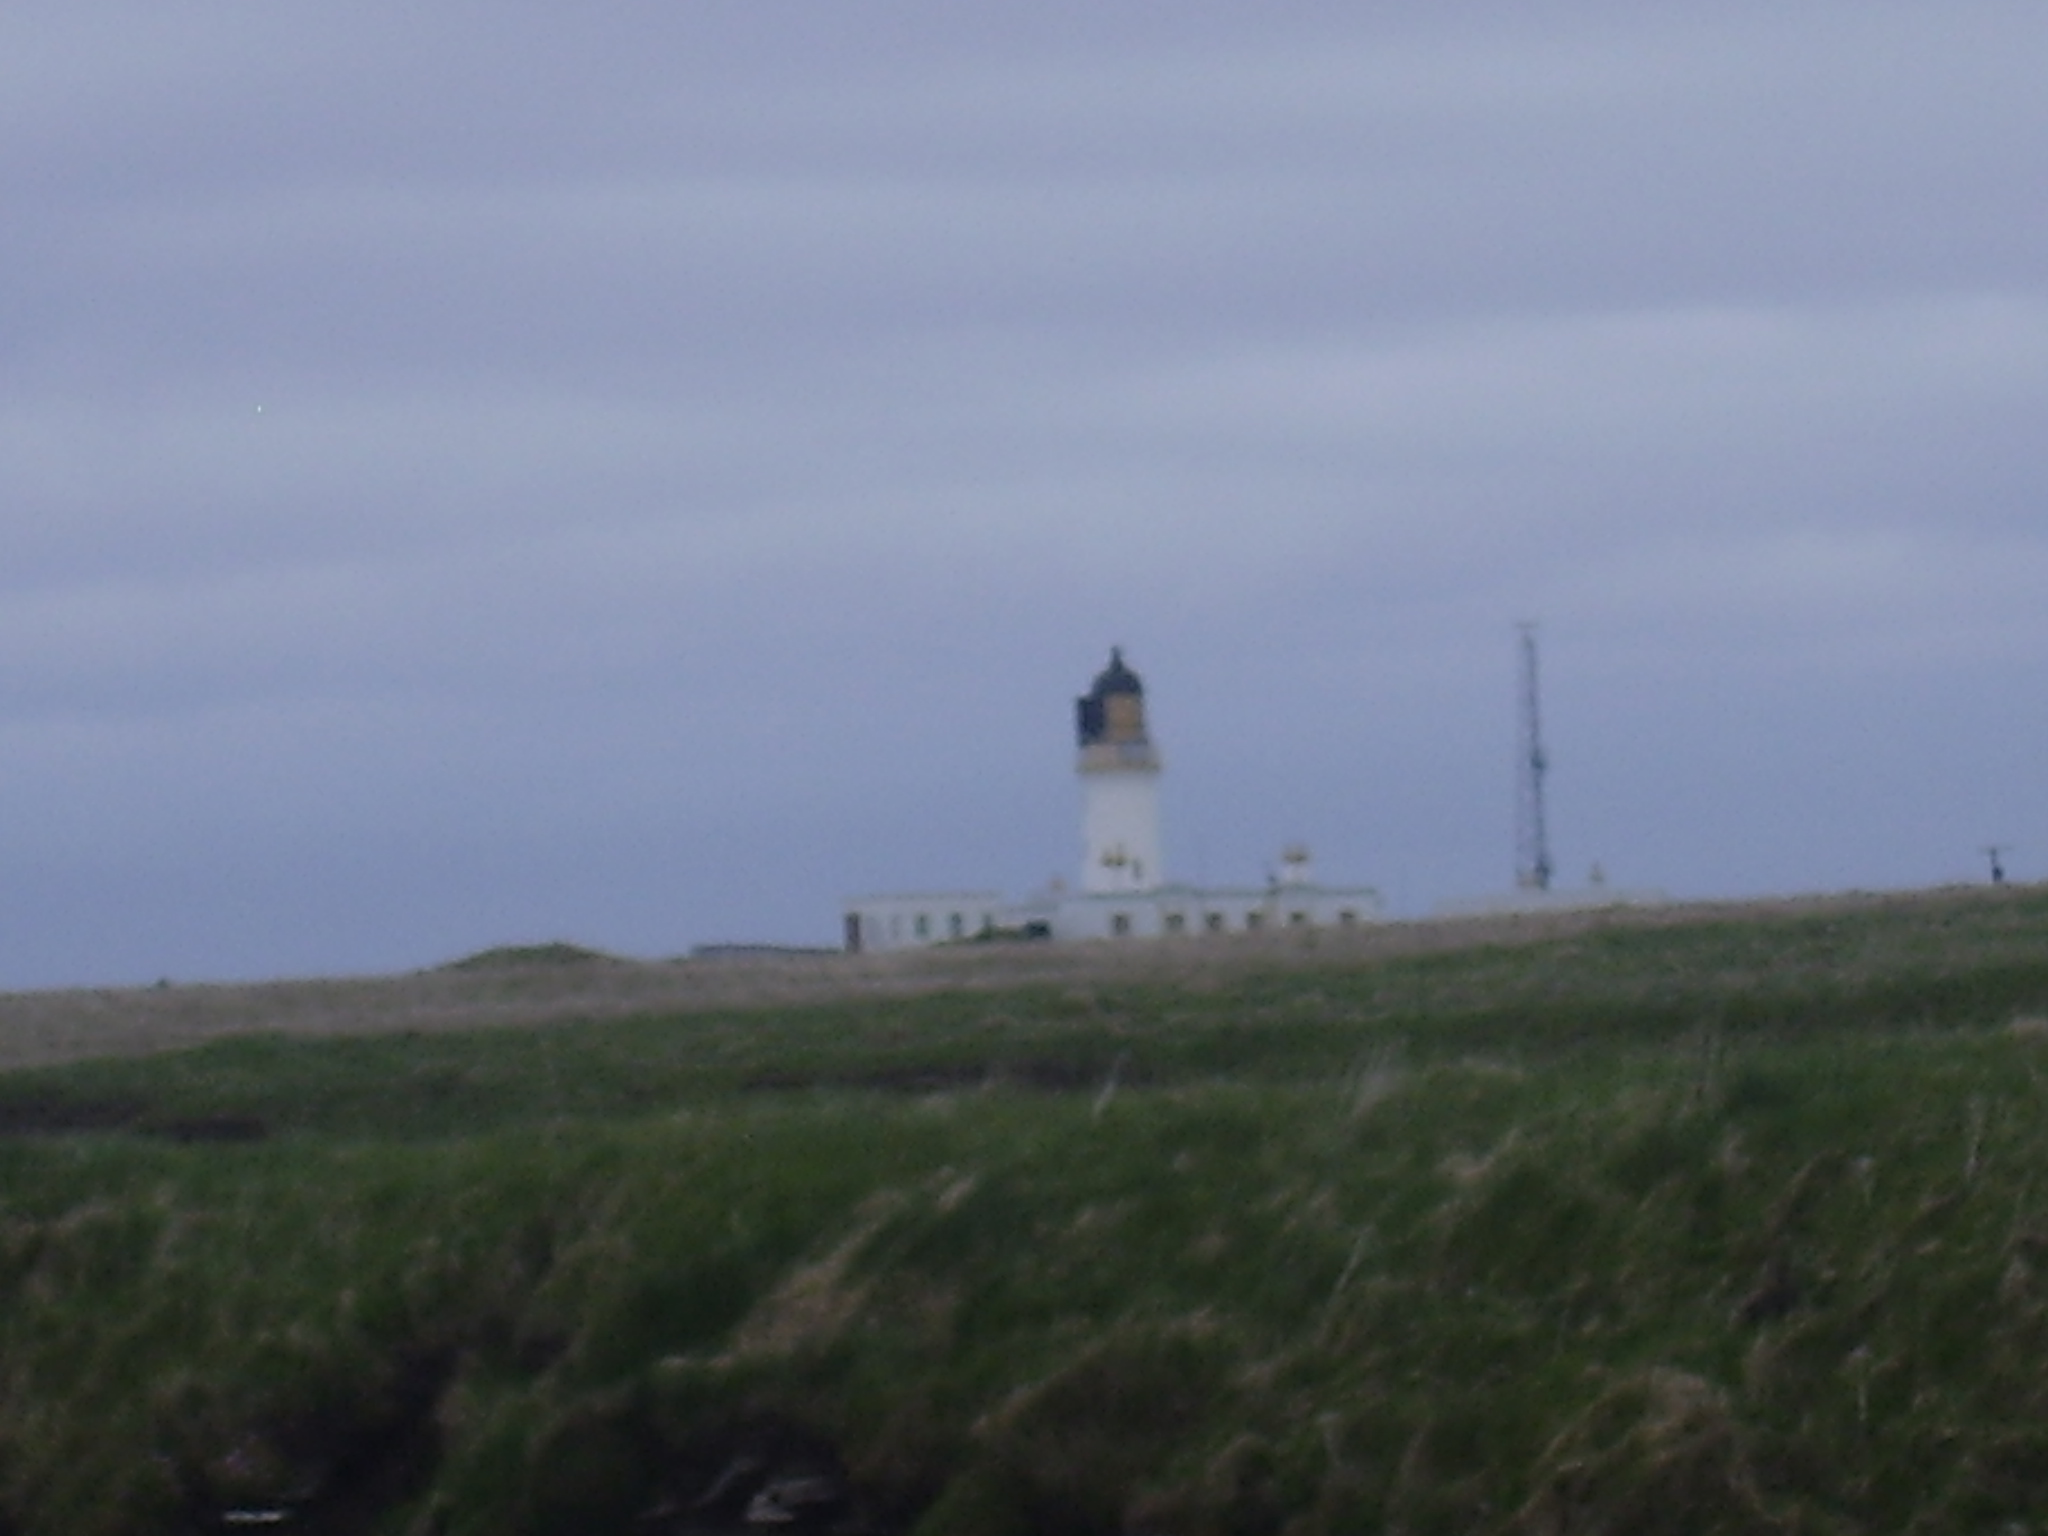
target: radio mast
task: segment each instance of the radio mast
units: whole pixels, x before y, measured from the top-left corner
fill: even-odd
[[[1517,842],[1516,885],[1523,890],[1548,891],[1552,874],[1545,813],[1544,781],[1548,766],[1541,739],[1536,634],[1535,621],[1519,622],[1521,674],[1520,679],[1520,738],[1517,766],[1516,836]]]

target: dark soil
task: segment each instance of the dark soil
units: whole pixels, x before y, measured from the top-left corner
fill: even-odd
[[[143,1100],[131,1098],[80,1099],[57,1095],[30,1095],[0,1101],[0,1137],[46,1137],[127,1131],[180,1143],[250,1143],[268,1138],[270,1126],[258,1116],[231,1114],[188,1116],[155,1114]]]
[[[147,1106],[139,1100],[127,1099],[83,1100],[54,1095],[33,1095],[0,1100],[0,1136],[45,1136],[113,1131],[131,1127],[145,1114]]]

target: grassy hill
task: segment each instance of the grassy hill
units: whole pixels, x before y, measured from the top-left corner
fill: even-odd
[[[1387,930],[1338,938],[649,967],[568,950],[499,953],[419,978],[0,998],[0,1224],[0,1532],[668,1532],[767,1529],[1081,1536],[1359,1533],[2048,1531],[2048,893],[2025,890]]]

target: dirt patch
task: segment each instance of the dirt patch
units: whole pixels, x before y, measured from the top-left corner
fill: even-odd
[[[220,1144],[251,1143],[266,1140],[270,1133],[268,1123],[258,1117],[247,1115],[216,1115],[210,1116],[141,1120],[133,1127],[138,1133],[183,1144],[207,1143]]]
[[[145,1101],[125,1098],[79,1099],[53,1095],[17,1097],[0,1103],[0,1137],[49,1137],[126,1132],[181,1143],[251,1143],[266,1139],[271,1130],[259,1116],[232,1114],[185,1116],[155,1114]]]
[[[0,1137],[52,1136],[113,1131],[128,1128],[140,1120],[148,1107],[140,1101],[127,1099],[81,1100],[55,1096],[27,1096],[0,1101]]]

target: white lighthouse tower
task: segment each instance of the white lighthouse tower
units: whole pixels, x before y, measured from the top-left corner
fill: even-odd
[[[1084,795],[1082,892],[1089,895],[1115,895],[1151,891],[1165,883],[1157,796],[1161,764],[1147,732],[1142,682],[1124,663],[1120,649],[1113,649],[1109,665],[1095,680],[1091,691],[1077,700],[1078,771]]]

